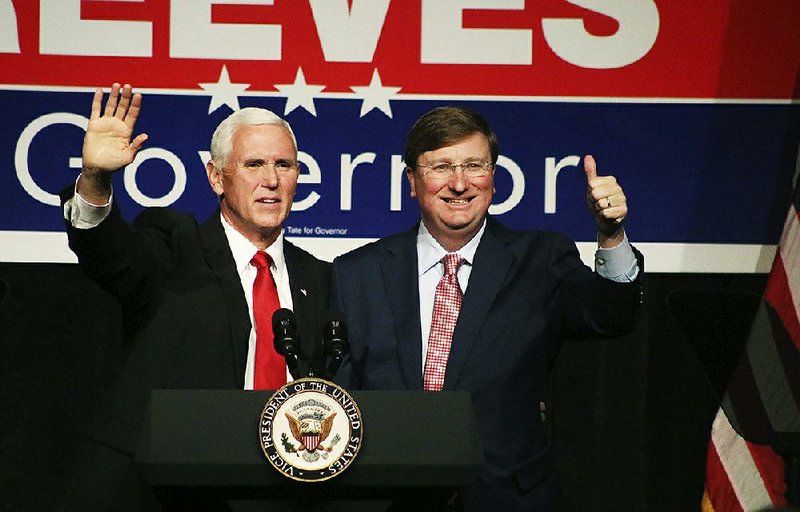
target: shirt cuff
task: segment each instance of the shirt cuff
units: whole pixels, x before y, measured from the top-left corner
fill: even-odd
[[[80,176],[76,180],[76,188],[73,196],[64,203],[64,217],[75,229],[90,229],[95,227],[101,223],[110,213],[113,196],[113,192],[106,204],[98,205],[90,203],[81,197],[77,191],[77,182]]]
[[[624,234],[623,240],[616,246],[610,249],[600,248],[595,252],[595,271],[603,278],[617,282],[631,282],[635,280],[639,272],[638,262],[626,234]]]

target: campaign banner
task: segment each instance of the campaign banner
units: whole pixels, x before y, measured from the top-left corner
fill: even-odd
[[[58,191],[73,184],[80,170],[80,151],[94,88],[131,82],[144,97],[137,130],[150,136],[134,162],[114,176],[114,199],[129,220],[145,207],[169,206],[193,213],[202,222],[218,207],[204,174],[211,134],[218,123],[233,111],[248,106],[266,107],[289,120],[298,139],[301,174],[292,212],[285,226],[288,237],[326,260],[357,245],[413,226],[420,214],[404,176],[403,148],[406,131],[421,114],[441,104],[463,105],[483,113],[497,133],[502,151],[495,175],[496,194],[490,213],[512,228],[560,230],[575,239],[589,261],[596,232],[586,205],[582,156],[595,155],[599,173],[615,175],[627,194],[630,212],[625,224],[630,239],[645,252],[649,270],[660,272],[767,272],[787,209],[800,138],[800,105],[797,88],[800,5],[793,1],[746,2],[711,1],[698,8],[664,1],[376,0],[92,0],[42,0],[38,2],[0,0],[0,110],[4,124],[0,140],[0,261],[75,261],[66,245]]]

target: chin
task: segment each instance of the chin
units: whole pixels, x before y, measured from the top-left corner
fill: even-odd
[[[455,218],[445,219],[442,220],[442,224],[446,226],[451,229],[465,229],[471,226],[480,223],[476,217],[464,218],[463,215]]]

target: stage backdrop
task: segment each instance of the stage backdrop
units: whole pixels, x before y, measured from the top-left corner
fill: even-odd
[[[580,157],[594,154],[601,174],[617,175],[629,198],[628,234],[646,254],[649,270],[657,272],[767,272],[787,207],[789,185],[796,166],[800,130],[797,79],[800,60],[800,4],[795,0],[677,2],[657,0],[0,0],[0,262],[70,262],[56,193],[74,182],[80,168],[80,150],[94,87],[129,82],[145,97],[137,130],[151,136],[135,162],[114,177],[115,199],[130,220],[145,206],[174,206],[204,219],[217,207],[204,173],[212,130],[231,111],[247,106],[266,107],[287,118],[297,132],[302,172],[286,235],[326,260],[365,242],[409,227],[420,215],[404,178],[401,157],[405,134],[416,118],[434,106],[459,103],[480,111],[492,122],[501,143],[492,213],[511,227],[553,229],[572,235],[586,257],[593,250],[595,231],[584,201],[585,183]]]

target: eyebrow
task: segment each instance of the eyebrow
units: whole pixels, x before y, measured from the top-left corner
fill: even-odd
[[[263,158],[248,158],[243,161],[243,165],[256,164],[262,165],[271,161]],[[279,158],[273,161],[276,164],[296,164],[295,160],[291,158]]]
[[[489,161],[492,159],[490,157],[486,158],[474,156],[473,156],[462,159],[462,163]],[[443,157],[439,159],[435,159],[431,160],[431,163],[453,163],[454,159],[447,157]]]

